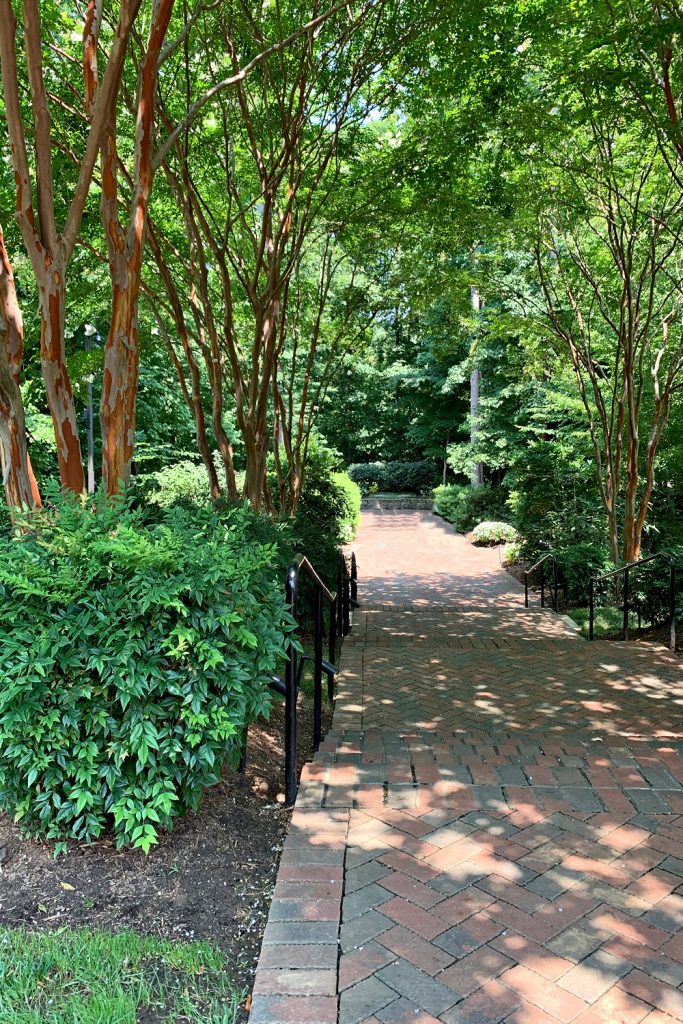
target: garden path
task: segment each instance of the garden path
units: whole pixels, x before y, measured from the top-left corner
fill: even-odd
[[[428,512],[365,513],[356,543],[362,605],[344,647],[333,728],[312,764],[306,768],[284,852],[254,988],[251,1024],[435,1024],[663,1024],[683,1020],[683,680],[679,661],[655,645],[585,642],[562,617],[537,607],[524,609],[520,585],[501,568],[496,549],[477,549]]]

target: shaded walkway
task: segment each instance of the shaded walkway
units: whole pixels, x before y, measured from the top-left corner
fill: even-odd
[[[500,568],[497,550],[475,549],[428,513],[365,514],[356,545],[363,605],[344,650],[333,731],[306,772],[284,855],[256,982],[252,1020],[257,1024],[296,1020],[303,1024],[434,1024],[569,1024],[661,1024],[683,1020],[683,684],[679,662],[661,648],[585,641],[561,618],[539,608],[525,610],[519,584]]]

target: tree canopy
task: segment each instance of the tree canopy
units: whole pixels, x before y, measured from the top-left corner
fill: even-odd
[[[429,461],[437,481],[500,487],[518,511],[535,487],[551,489],[555,506],[575,502],[577,479],[595,498],[596,535],[613,562],[638,558],[644,548],[679,542],[670,512],[681,503],[683,340],[680,240],[683,228],[681,11],[677,3],[487,0],[479,4],[376,0],[322,6],[287,0],[250,5],[238,0],[91,0],[85,4],[0,0],[0,60],[4,106],[0,134],[0,453],[7,506],[37,506],[51,476],[76,493],[99,483],[112,496],[146,474],[188,460],[202,466],[212,500],[245,498],[272,515],[295,516],[303,493],[311,454],[323,442],[337,451],[339,463]],[[535,546],[553,546],[559,539],[549,519]]]

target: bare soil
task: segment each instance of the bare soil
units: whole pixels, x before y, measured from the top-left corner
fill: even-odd
[[[53,930],[63,927],[113,931],[128,930],[180,940],[205,940],[224,951],[234,985],[250,990],[290,813],[283,805],[284,707],[279,701],[273,707],[270,722],[256,722],[250,729],[246,772],[242,775],[226,771],[221,783],[206,792],[200,810],[183,817],[147,856],[138,851],[117,851],[111,838],[71,848],[66,856],[55,859],[52,846],[21,837],[17,828],[5,817],[0,816],[0,925]],[[312,756],[312,701],[301,693],[298,742],[300,766]],[[329,728],[331,712],[325,707],[324,731]]]

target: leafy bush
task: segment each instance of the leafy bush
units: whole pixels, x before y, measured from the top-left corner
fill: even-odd
[[[119,845],[128,844],[147,850],[180,813],[198,805],[203,788],[217,782],[224,761],[235,765],[242,728],[270,708],[269,678],[282,654],[289,622],[276,572],[276,547],[253,539],[259,524],[245,506],[224,511],[221,519],[210,509],[172,510],[151,525],[127,504],[113,505],[100,495],[89,501],[52,494],[46,511],[26,521],[24,532],[0,541],[0,804],[27,830],[52,839],[92,840],[111,827]]]
[[[493,521],[485,521],[478,524],[472,532],[472,540],[474,544],[481,545],[493,545],[507,543],[514,543],[517,539],[517,534],[515,528],[506,523]]]
[[[483,520],[498,521],[506,514],[507,490],[502,487],[493,488],[488,486],[475,488],[465,485],[441,485],[434,489],[435,508],[439,515],[453,524],[458,532],[469,532],[475,525]]]
[[[514,566],[521,560],[521,542],[517,540],[506,544],[503,554],[503,564],[506,566]]]
[[[375,492],[424,494],[429,492],[434,485],[435,470],[434,465],[428,461],[416,462],[379,462],[364,464],[354,464],[348,467],[348,473],[351,479],[358,484],[364,494]]]
[[[204,465],[188,461],[182,461],[166,467],[141,479],[136,486],[148,503],[161,509],[168,509],[178,506],[193,508],[208,504],[211,498],[209,479]]]
[[[349,524],[354,520],[349,488],[335,479],[339,455],[317,441],[309,449],[309,456],[304,481],[304,486],[295,517],[291,523],[292,533],[291,541],[296,550],[305,554],[328,585],[335,589],[337,568],[337,554],[339,547],[347,541]]]
[[[609,571],[614,567],[603,545],[588,542],[569,545],[555,552],[557,563],[563,578],[567,586],[567,597],[572,601],[582,603],[588,601],[590,578]]]
[[[605,517],[596,482],[594,463],[580,451],[571,458],[568,444],[561,445],[537,441],[531,446],[510,475],[512,482],[509,503],[513,523],[523,537],[523,557],[531,563],[550,550],[557,554],[573,547],[587,545],[592,548],[598,562],[604,559],[609,549]]]
[[[341,529],[344,542],[348,543],[355,537],[360,521],[362,498],[359,486],[353,481],[345,471],[331,474],[331,482],[343,491],[346,503],[346,511],[341,522]]]

